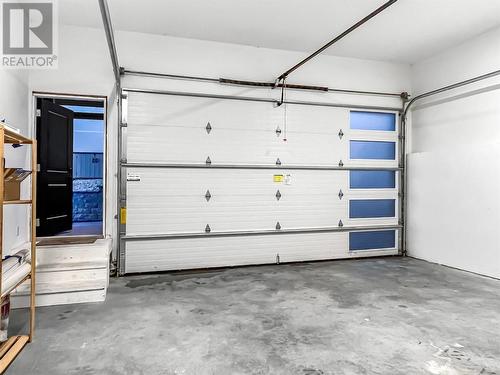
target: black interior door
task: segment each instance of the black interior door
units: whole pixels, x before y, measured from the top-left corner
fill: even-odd
[[[72,183],[73,139],[73,112],[59,105],[55,104],[49,99],[39,99],[37,107],[39,110],[37,120],[38,159],[39,167],[37,182],[37,236],[51,236],[72,229],[72,202],[73,188]]]

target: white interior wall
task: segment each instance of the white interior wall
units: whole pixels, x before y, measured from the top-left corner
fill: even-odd
[[[169,37],[157,35],[115,31],[115,35],[120,64],[129,69],[162,72],[166,73],[254,80],[271,80],[306,55],[302,53]],[[116,176],[117,116],[115,94],[113,90],[113,74],[103,30],[62,25],[59,30],[59,68],[52,71],[30,71],[29,90],[58,93],[103,95],[109,98],[108,135],[108,170],[106,232],[115,239],[116,226],[114,218],[116,210]],[[316,60],[305,66],[291,76],[289,82],[314,85],[325,85],[338,88],[399,92],[410,90],[410,69],[409,65],[327,56],[319,56]],[[279,97],[279,91],[219,85],[212,83],[204,83],[173,80],[162,80],[134,77],[126,77],[123,86],[151,88],[162,88],[171,90],[207,92],[265,97]],[[321,101],[351,103],[363,103],[367,105],[380,105],[401,106],[400,99],[317,93],[306,93],[295,91],[288,94],[289,98]]]
[[[408,216],[408,251],[411,256],[494,277],[500,278],[500,241],[498,231],[500,216],[500,78],[496,77],[434,97],[415,106],[412,114],[411,153],[409,159]],[[496,29],[413,66],[412,73],[414,93],[417,94],[500,69],[500,29]]]
[[[128,69],[177,74],[193,75],[214,78],[228,78],[255,81],[272,81],[283,72],[309,54],[303,53],[197,40],[129,32],[117,32],[115,36],[121,65]],[[410,89],[410,65],[324,55],[320,55],[290,75],[288,82],[294,83],[352,89],[393,92],[397,93]],[[127,76],[123,86],[154,87],[165,88],[170,90],[211,92],[216,93],[279,98],[280,94],[279,90],[274,90],[233,86],[222,86],[218,84],[187,81],[140,78]],[[402,106],[399,99],[345,95],[319,92],[289,91],[288,98],[345,103],[364,103],[368,105],[387,105]]]
[[[116,157],[117,117],[116,94],[114,88],[114,77],[104,33],[104,31],[99,29],[69,27],[65,26],[59,26],[59,35],[58,68],[53,70],[31,70],[29,76],[29,93],[36,92],[59,94],[86,95],[94,95],[107,97],[108,101],[107,116],[107,161],[109,168],[107,168],[105,211],[105,220],[106,234],[111,237],[115,231],[114,217],[115,211],[116,184],[115,172]]]
[[[20,129],[23,134],[29,134],[29,109],[28,78],[28,71],[0,69],[0,81],[1,85],[0,96],[0,119],[4,119],[7,124],[16,128]],[[26,241],[28,230],[28,208],[25,206],[17,206],[12,205],[4,207],[3,247],[5,255],[9,254],[10,249]],[[29,146],[24,146],[19,149],[13,150],[10,145],[7,145],[5,150],[6,166],[27,168],[29,165]],[[23,182],[23,194],[26,194],[26,188],[27,182]]]

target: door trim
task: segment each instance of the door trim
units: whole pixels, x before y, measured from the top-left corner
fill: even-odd
[[[37,99],[59,99],[82,100],[102,101],[104,106],[104,113],[103,117],[104,123],[104,127],[103,174],[103,210],[102,233],[99,235],[77,235],[59,236],[37,237],[39,240],[51,239],[51,243],[57,243],[59,238],[61,244],[69,244],[73,238],[77,242],[83,238],[96,239],[106,238],[107,232],[107,216],[108,212],[112,212],[112,207],[107,207],[108,197],[108,101],[107,96],[102,95],[88,95],[32,91],[32,106],[31,127],[30,131],[33,138],[36,138],[37,106]]]

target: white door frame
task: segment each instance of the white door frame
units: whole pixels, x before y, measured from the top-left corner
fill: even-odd
[[[105,238],[106,234],[106,222],[108,209],[107,204],[108,168],[108,145],[107,143],[108,123],[107,119],[108,115],[108,101],[106,96],[94,95],[89,95],[67,94],[44,92],[32,91],[32,104],[31,129],[31,137],[36,139],[36,119],[37,99],[41,98],[60,99],[66,99],[98,101],[102,101],[104,105],[104,113],[103,117],[104,121],[103,164],[103,208],[102,233],[99,235],[83,235],[61,236],[52,236],[46,238],[57,238],[66,239],[74,237],[80,238],[85,237],[90,237]]]

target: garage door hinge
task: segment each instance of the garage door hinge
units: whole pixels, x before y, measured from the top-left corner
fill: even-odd
[[[276,195],[275,195],[278,201],[279,199],[280,201],[281,196],[282,196],[279,190],[277,190]]]
[[[123,99],[127,99],[127,94],[121,94],[121,98]]]
[[[126,122],[122,122],[120,123],[121,127],[127,127],[128,126]]]
[[[205,199],[206,197],[207,203],[211,198],[211,194],[208,189],[205,195]]]
[[[406,138],[402,135],[399,135],[398,138],[399,140],[403,140]]]
[[[125,158],[123,158],[119,161],[123,164],[126,164],[127,163],[127,159]]]
[[[280,125],[278,125],[275,132],[277,133],[275,134],[279,137],[281,135],[282,131],[279,126]]]
[[[280,256],[278,252],[276,255],[276,264],[280,264]]]
[[[279,158],[277,158],[276,163],[277,166],[280,166],[281,164],[281,162]]]
[[[206,126],[207,135],[208,133],[209,135],[212,129],[210,122],[208,122]]]
[[[341,159],[338,164],[339,167],[343,167],[344,165],[343,161]]]
[[[36,220],[36,227],[39,227],[40,225],[40,220],[38,217]]]
[[[279,222],[277,222],[276,227],[275,226],[276,230],[281,230],[281,226]]]
[[[211,231],[211,229],[208,223],[205,228],[205,232],[208,233],[212,232]]]
[[[339,220],[338,227],[343,227],[344,225],[342,221],[343,220]]]
[[[341,128],[338,134],[339,138],[339,139],[343,139],[341,138],[345,135],[344,134],[342,130]]]
[[[41,110],[40,109],[36,109],[36,117],[41,117]]]
[[[207,157],[206,161],[206,165],[211,165],[212,162],[211,161],[210,157]]]
[[[344,195],[344,194],[341,189],[338,194],[340,201]]]

